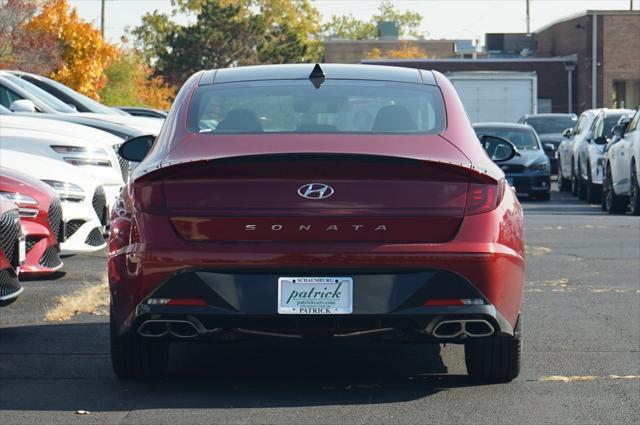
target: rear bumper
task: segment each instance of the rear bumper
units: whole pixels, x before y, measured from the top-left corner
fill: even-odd
[[[513,181],[512,187],[514,185],[517,194],[537,194],[548,193],[550,190],[550,173],[532,173],[530,174],[506,174],[507,178]]]
[[[441,298],[481,298],[487,302],[482,306],[448,307],[443,311],[452,314],[476,314],[472,308],[487,306],[495,309],[495,314],[489,314],[500,332],[515,328],[522,301],[524,285],[524,253],[522,211],[511,190],[506,190],[501,206],[487,213],[465,217],[454,239],[445,243],[317,242],[190,242],[178,238],[167,217],[147,214],[142,217],[115,216],[110,230],[108,267],[113,319],[122,332],[132,329],[142,315],[174,314],[176,306],[166,311],[159,304],[147,310],[146,300],[153,296],[161,297],[164,290],[176,290],[175,297],[204,298],[207,302],[204,312],[200,307],[181,307],[179,314],[186,315],[195,313],[226,318],[282,318],[276,311],[276,283],[279,276],[352,276],[364,301],[354,297],[353,314],[340,318],[376,317],[387,318],[423,316],[427,318],[443,312],[422,306],[427,296],[435,296],[429,291],[442,290]],[[458,294],[453,282],[464,282],[463,286],[473,293]],[[141,242],[139,235],[148,235],[146,242]],[[413,304],[401,304],[409,298]],[[187,276],[187,280],[179,280],[179,276]],[[504,326],[501,316],[510,326]],[[188,287],[191,292],[180,293]]]
[[[441,328],[439,332],[433,332],[440,322],[466,320],[483,323],[490,335],[513,335],[513,327],[468,280],[457,274],[444,270],[392,271],[379,270],[373,273],[356,270],[295,270],[288,269],[276,272],[271,271],[223,272],[208,270],[185,270],[170,277],[137,306],[131,325],[142,336],[181,339],[228,338],[239,335],[292,337],[325,336],[349,337],[376,333],[401,334],[407,339],[449,341],[463,340],[470,335],[453,331],[449,333]],[[281,315],[277,313],[278,291],[278,278],[283,275],[312,276],[351,276],[353,280],[353,313],[341,315]],[[160,305],[148,303],[150,299],[203,300],[203,306]],[[423,306],[427,300],[460,299],[475,300],[475,304],[456,306]]]

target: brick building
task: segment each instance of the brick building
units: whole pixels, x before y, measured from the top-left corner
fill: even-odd
[[[587,11],[579,15],[552,24],[537,31],[535,35],[536,45],[535,56],[563,56],[575,54],[577,58],[575,71],[576,79],[575,101],[578,111],[594,107],[635,107],[640,105],[640,11]]]
[[[621,107],[634,108],[640,105],[640,11],[586,11],[578,15],[554,23],[539,30],[534,34],[533,56],[510,55],[505,52],[491,52],[489,57],[478,59],[431,59],[362,61],[366,63],[375,63],[437,70],[443,73],[461,71],[514,71],[535,72],[538,77],[538,98],[539,112],[571,112],[578,113],[594,107]]]
[[[554,112],[563,113],[569,110],[576,111],[574,105],[569,105],[569,94],[575,82],[573,74],[568,71],[566,65],[575,63],[575,56],[539,58],[536,57],[520,58],[448,59],[367,60],[362,63],[377,64],[435,70],[446,74],[451,72],[470,71],[502,71],[535,72],[538,78],[537,86],[538,92],[538,112]]]

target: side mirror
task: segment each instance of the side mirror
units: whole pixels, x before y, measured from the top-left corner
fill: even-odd
[[[600,136],[593,139],[593,143],[600,145],[604,145],[608,142],[606,137],[604,136]]]
[[[623,136],[627,125],[625,124],[618,124],[613,127],[612,132],[613,136],[618,136],[616,137],[621,138]]]
[[[573,134],[573,129],[571,128],[566,128],[563,133],[563,137],[568,138]]]
[[[30,113],[36,112],[36,107],[34,103],[30,100],[26,99],[19,99],[12,102],[9,109],[14,112],[32,112]]]
[[[155,137],[151,135],[146,135],[133,138],[123,143],[118,150],[118,154],[127,161],[136,162],[141,162],[146,156],[152,147],[155,140]]]
[[[70,103],[66,103],[66,105],[73,109],[73,110],[77,112],[77,108],[74,104]]]
[[[480,140],[482,146],[490,157],[495,162],[502,162],[510,160],[518,154],[517,148],[509,141],[499,137],[488,135],[481,135]]]
[[[555,146],[551,143],[544,143],[543,146],[544,151],[547,152],[552,152],[555,150]]]

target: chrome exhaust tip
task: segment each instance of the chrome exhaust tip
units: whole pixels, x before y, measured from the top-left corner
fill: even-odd
[[[478,319],[471,319],[469,320],[444,320],[438,323],[432,331],[432,335],[437,338],[477,337],[487,337],[493,335],[495,331],[494,327],[486,320]]]
[[[168,331],[170,334],[179,338],[193,338],[199,335],[200,333],[198,329],[192,322],[188,321],[168,321]]]
[[[168,334],[178,338],[192,338],[196,337],[201,333],[198,327],[192,322],[188,320],[147,320],[140,325],[138,329],[138,334],[144,337],[151,338],[158,338],[166,336]]]
[[[141,324],[138,329],[138,334],[144,337],[151,338],[159,338],[165,336],[168,332],[168,327],[166,321],[156,320],[148,320]]]

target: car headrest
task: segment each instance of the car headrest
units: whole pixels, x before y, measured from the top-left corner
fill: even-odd
[[[215,131],[226,132],[264,132],[257,115],[254,111],[247,109],[242,109],[232,109],[218,125]]]
[[[417,131],[417,127],[412,118],[408,110],[404,106],[396,105],[390,105],[380,108],[374,120],[372,127],[372,132],[404,132]]]

